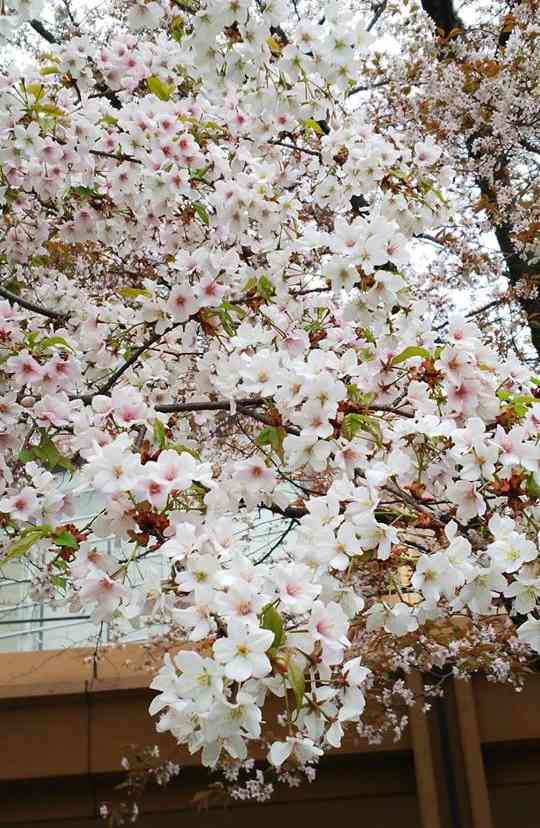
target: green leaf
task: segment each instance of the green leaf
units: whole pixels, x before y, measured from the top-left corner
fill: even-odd
[[[36,99],[40,97],[43,93],[44,89],[43,85],[40,83],[32,83],[25,85],[28,92],[33,95]]]
[[[378,448],[382,447],[383,443],[383,437],[379,421],[373,417],[365,417],[365,424],[364,428],[374,439]]]
[[[312,131],[318,135],[324,135],[323,130],[319,124],[316,120],[312,118],[307,118],[309,119],[304,120],[303,124],[306,132]]]
[[[518,395],[514,395],[506,389],[499,389],[497,392],[497,397],[503,402],[507,403],[507,407],[502,411],[510,412],[516,416],[522,418],[526,416],[529,410],[530,405],[536,403],[537,399],[531,395],[524,394]]]
[[[65,114],[65,111],[57,107],[53,104],[35,104],[34,109],[39,112],[49,115],[54,118],[57,118]]]
[[[6,549],[2,558],[2,562],[21,556],[28,552],[32,546],[40,540],[50,535],[51,531],[51,527],[47,525],[32,527],[23,531],[17,540]]]
[[[18,456],[18,461],[25,464],[34,460],[34,456],[31,449],[23,448],[20,452]]]
[[[269,426],[263,429],[256,438],[256,445],[261,446],[269,445],[280,458],[283,458],[283,442],[287,433],[284,427]]]
[[[442,204],[446,204],[447,202],[443,195],[441,191],[431,186],[430,190]]]
[[[233,313],[237,315],[241,319],[245,318],[247,312],[239,306],[225,301],[220,305],[220,308],[226,310],[229,314]]]
[[[236,332],[236,327],[235,323],[226,307],[221,306],[215,310],[226,333],[230,336],[234,336]]]
[[[442,345],[438,345],[435,349],[433,354],[433,358],[435,361],[440,359],[442,354],[444,350],[444,346]]]
[[[175,41],[179,43],[181,42],[185,34],[184,23],[182,16],[177,16],[172,19],[169,30],[170,34]]]
[[[397,365],[406,360],[415,357],[429,358],[430,354],[426,349],[419,346],[409,346],[392,358],[391,365],[393,366]]]
[[[356,385],[351,383],[347,385],[347,399],[352,402],[356,403],[360,405],[369,406],[375,397],[377,395],[373,392],[365,393],[361,392]]]
[[[202,498],[207,494],[209,490],[203,485],[199,483],[195,482],[185,491],[189,495],[193,495]]]
[[[531,395],[525,394],[517,395],[512,399],[512,404],[521,404],[526,406],[537,402],[537,399]]]
[[[376,344],[376,339],[372,331],[368,328],[361,328],[361,335],[363,339],[372,344]],[[370,359],[372,353],[368,352]]]
[[[164,449],[167,444],[166,430],[164,425],[159,419],[155,419],[153,426],[153,434],[154,440],[158,445],[160,449]]]
[[[4,287],[12,293],[16,293],[18,297],[21,291],[24,286],[24,282],[19,282],[16,276],[12,276],[14,277],[10,279],[3,283],[2,287]]]
[[[531,473],[527,479],[526,488],[527,494],[532,500],[536,500],[540,498],[540,486],[537,482],[534,473]]]
[[[94,188],[81,185],[77,185],[69,188],[68,195],[76,195],[79,199],[86,200],[93,198],[98,198],[102,199],[104,195]]]
[[[210,164],[205,166],[194,170],[189,170],[190,180],[202,180],[210,168]]]
[[[346,385],[347,391],[347,399],[353,402],[358,402],[361,395],[361,393],[358,388],[356,384],[351,383]]]
[[[271,649],[276,649],[280,647],[285,638],[283,620],[279,612],[273,604],[269,604],[261,611],[261,628],[269,630],[274,633],[274,640],[270,648]]]
[[[189,454],[196,459],[200,461],[200,454],[194,449],[188,447],[183,444],[177,443],[173,444],[169,444],[168,448],[177,452],[178,453],[184,453],[184,452]]]
[[[35,344],[34,349],[40,352],[45,350],[51,347],[60,347],[68,350],[69,351],[73,351],[72,346],[68,343],[66,339],[60,336],[52,336],[41,340]]]
[[[242,288],[243,292],[247,292],[248,293],[256,291],[257,287],[257,281],[256,277],[250,277],[246,282]]]
[[[199,4],[196,2],[191,2],[191,0],[173,0],[174,4],[183,10],[191,12],[195,12],[199,10]]]
[[[275,292],[274,286],[271,281],[268,277],[263,275],[259,279],[257,285],[257,294],[267,301],[272,297]]]
[[[66,530],[62,530],[61,532],[54,536],[53,543],[58,546],[65,547],[73,549],[78,549],[79,545],[72,533]]]
[[[400,180],[407,181],[408,181],[409,177],[407,173],[400,170],[396,168],[392,169],[391,169],[389,174],[392,175]]]
[[[349,413],[344,418],[341,427],[341,433],[344,438],[351,441],[357,433],[363,429],[364,418],[363,415],[353,413]]]
[[[305,677],[304,672],[298,665],[298,664],[291,660],[289,663],[288,668],[287,677],[293,691],[295,697],[297,709],[300,710],[303,705],[303,700],[305,689]]]
[[[383,440],[380,425],[377,419],[363,414],[350,413],[344,417],[341,428],[341,434],[345,439],[352,440],[359,431],[363,431],[368,433],[372,436],[379,447],[382,445]]]
[[[151,75],[146,81],[148,89],[152,93],[162,101],[169,101],[175,86],[164,81],[156,75]]]
[[[209,217],[207,212],[204,206],[199,202],[193,202],[191,205],[202,222],[205,226],[209,226]]]
[[[140,288],[135,288],[125,287],[117,290],[118,294],[125,298],[136,298],[140,296],[143,296],[148,298],[151,297],[151,292],[148,290]]]
[[[74,467],[70,460],[61,453],[45,430],[46,429],[42,429],[40,442],[38,446],[33,446],[30,450],[34,458],[38,459],[47,467],[52,470],[59,468],[64,468],[71,471]]]

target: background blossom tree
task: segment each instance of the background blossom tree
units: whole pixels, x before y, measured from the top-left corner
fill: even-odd
[[[424,234],[424,241],[433,246],[433,253],[421,279],[441,309],[448,303],[449,288],[483,291],[473,310],[481,313],[483,332],[500,351],[516,351],[522,360],[529,356],[525,342],[530,338],[536,351],[531,358],[536,361],[540,341],[538,285],[539,265],[539,237],[538,194],[539,170],[538,113],[540,67],[539,24],[540,9],[537,2],[487,2],[472,0],[457,4],[450,0],[424,0],[417,4],[408,4],[404,14],[402,4],[381,3],[379,7],[387,29],[398,45],[394,55],[377,55],[366,66],[370,78],[355,86],[355,93],[375,116],[425,147],[426,158],[443,150],[456,176],[453,183],[460,208],[449,223],[434,234]]]

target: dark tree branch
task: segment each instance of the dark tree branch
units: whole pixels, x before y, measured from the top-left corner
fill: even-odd
[[[495,235],[506,265],[507,276],[510,283],[514,288],[522,279],[532,279],[536,282],[540,274],[540,264],[530,264],[518,250],[514,242],[514,229],[511,221],[504,218],[499,214],[498,207],[497,193],[492,183],[484,177],[477,177],[477,182],[483,197],[495,206],[496,210],[491,219]],[[533,345],[540,356],[540,298],[531,299],[521,295],[518,300],[526,315]],[[497,179],[508,186],[510,179],[505,157],[501,157],[497,173]],[[479,157],[473,149],[474,135],[466,143],[471,158],[475,160]]]
[[[102,395],[106,395],[123,375],[133,364],[137,362],[140,356],[166,335],[183,323],[176,323],[165,331],[159,333],[153,332],[150,337],[137,348],[132,353],[118,369],[111,375],[107,381],[94,392],[82,395],[74,398],[82,400],[84,404],[89,404],[95,396]]]
[[[261,506],[260,508],[271,512],[294,520],[298,520],[308,514],[308,509],[301,507],[294,507],[290,506],[283,508],[280,507],[275,504]]]
[[[96,84],[96,90],[97,94],[90,96],[93,98],[98,97],[102,97],[106,98],[114,109],[119,110],[122,108],[122,103],[115,91],[110,88],[104,82],[100,82]]]
[[[22,307],[44,317],[59,321],[66,321],[69,315],[46,308],[23,298],[5,288],[0,286],[0,296],[2,296],[12,304],[16,303]]]
[[[466,318],[473,318],[476,316],[502,304],[508,301],[508,297],[500,297],[502,298],[495,299],[478,308],[468,312],[465,315]],[[448,325],[448,319],[446,321],[437,326],[433,328],[434,331],[438,331],[442,329]]]
[[[293,517],[290,521],[289,525],[283,532],[275,543],[271,547],[255,564],[256,565],[260,564],[272,555],[272,554],[282,543],[288,535],[297,524],[299,519]]]
[[[174,403],[155,406],[155,410],[160,413],[179,413],[203,411],[231,411],[231,405],[235,404],[243,409],[251,407],[261,407],[264,403],[266,398],[243,398],[236,400],[224,400],[214,401],[206,400],[183,403]]]
[[[367,30],[369,33],[376,24],[386,8],[388,0],[382,0],[378,5],[374,7],[374,14],[370,22],[367,27]]]
[[[287,143],[279,140],[272,139],[267,142],[272,145],[284,147],[293,151],[305,153],[321,159],[321,154],[319,151],[308,148],[298,146],[294,144]]]
[[[390,80],[383,80],[365,85],[359,85],[353,88],[347,92],[347,97],[350,97],[360,92],[368,91],[389,85]]]
[[[239,405],[238,409],[238,413],[256,420],[261,423],[267,426],[274,426],[275,424],[271,418],[252,410],[251,408],[246,409]],[[289,434],[296,436],[300,436],[300,430],[296,427],[282,424],[281,427]]]
[[[106,151],[100,150],[89,150],[89,153],[97,157],[109,158],[121,162],[128,162],[138,164],[142,164],[142,161],[130,155],[125,154],[121,153],[111,153]]]
[[[523,147],[525,149],[530,152],[534,154],[540,154],[540,144],[536,145],[530,140],[525,136],[520,136],[519,139],[520,143]]]
[[[56,38],[43,24],[40,20],[36,19],[31,19],[30,24],[31,28],[50,44],[52,45],[56,45],[60,42]]]
[[[461,21],[454,9],[453,0],[421,0],[422,9],[431,17],[438,29],[443,31],[446,38],[453,29],[462,27]]]
[[[504,50],[511,34],[511,27],[506,27],[503,20],[503,25],[501,28],[499,35],[497,48],[503,50]],[[510,0],[509,5],[508,12],[510,15],[516,5],[521,1],[519,0]]]
[[[258,408],[271,401],[271,398],[261,397],[254,397],[250,398],[242,398],[234,400],[220,400],[216,401],[206,400],[194,401],[182,403],[176,403],[164,404],[155,406],[155,410],[160,413],[167,413],[171,414],[178,413],[204,411],[230,411],[232,406],[236,405],[238,410],[249,408]],[[378,411],[384,413],[389,413],[409,418],[414,418],[414,412],[386,405],[370,405],[362,407],[367,411]]]
[[[122,108],[122,104],[116,93],[103,82],[96,83],[96,90],[98,94],[91,97],[104,97],[110,102],[112,107],[118,110]],[[39,19],[31,19],[30,24],[32,29],[51,45],[59,45],[59,41],[43,24]],[[70,12],[69,12],[71,20],[74,22]],[[67,3],[65,4],[69,11],[69,7]],[[74,85],[78,92],[78,87]],[[78,93],[80,98],[80,91]]]

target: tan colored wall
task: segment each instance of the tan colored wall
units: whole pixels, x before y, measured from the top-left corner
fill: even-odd
[[[151,695],[143,648],[135,645],[123,648],[105,648],[95,671],[91,651],[74,650],[0,655],[0,826],[64,826],[74,828],[104,825],[95,817],[100,801],[114,799],[114,787],[120,779],[120,761],[129,744],[160,745],[162,756],[179,762],[184,767],[178,780],[165,790],[148,791],[140,828],[221,826],[275,828],[280,819],[284,827],[309,823],[328,826],[336,816],[375,828],[386,828],[398,821],[401,828],[507,828],[509,820],[519,818],[519,828],[540,828],[536,804],[540,799],[540,677],[533,677],[522,695],[479,679],[471,685],[457,682],[444,702],[428,717],[413,709],[409,731],[398,745],[390,742],[374,747],[359,739],[348,741],[340,752],[323,762],[316,782],[296,790],[282,790],[269,804],[258,806],[241,805],[197,815],[189,800],[208,783],[208,773],[197,766],[197,758],[180,751],[170,736],[157,734],[147,710]],[[419,676],[411,676],[411,687],[421,692],[423,682]]]

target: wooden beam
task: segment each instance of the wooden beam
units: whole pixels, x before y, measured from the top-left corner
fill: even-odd
[[[457,725],[460,740],[472,820],[472,828],[493,828],[493,824],[481,745],[481,740],[472,685],[470,681],[459,680],[453,679],[453,686]]]
[[[410,734],[413,750],[418,797],[422,824],[422,828],[443,828],[440,805],[440,794],[437,782],[436,768],[437,764],[430,732],[430,723],[426,715],[422,710],[424,689],[423,680],[419,672],[413,672],[408,677],[408,688],[413,691],[417,699],[415,706],[410,711],[409,716]]]

